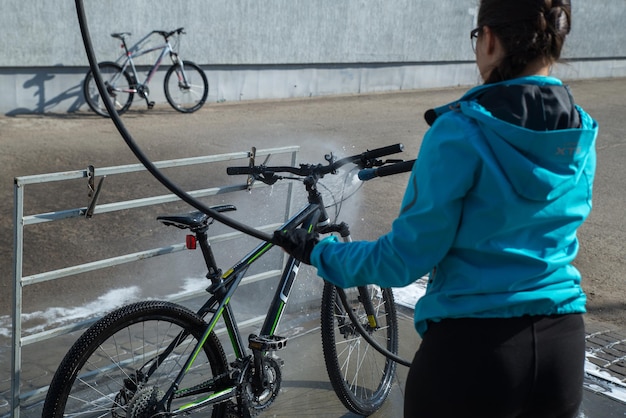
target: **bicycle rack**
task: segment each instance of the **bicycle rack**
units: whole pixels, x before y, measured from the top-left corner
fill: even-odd
[[[10,412],[13,417],[19,418],[23,400],[32,405],[44,399],[48,386],[40,387],[25,393],[20,393],[20,388],[22,369],[22,348],[26,346],[86,328],[99,318],[95,318],[51,329],[22,337],[22,319],[23,287],[74,275],[173,253],[185,250],[185,243],[153,249],[35,274],[23,277],[24,226],[73,218],[91,218],[97,214],[137,208],[172,202],[181,201],[176,195],[170,194],[104,204],[97,203],[106,176],[146,171],[142,163],[122,166],[98,168],[90,166],[83,170],[18,177],[14,178],[14,292],[12,312],[12,336],[11,387]],[[87,178],[89,202],[85,207],[28,215],[24,214],[25,186],[30,185],[80,179]],[[295,164],[299,146],[285,147],[217,155],[204,156],[156,162],[155,166],[162,168],[180,167],[241,159],[250,159],[254,156],[266,156],[280,154],[291,154],[291,165]],[[254,188],[268,187],[261,183],[247,183],[190,191],[195,198],[212,196]],[[251,282],[267,279],[280,274],[280,270],[273,270],[256,274],[246,279]],[[232,232],[210,238],[215,243],[228,240],[243,235],[239,232]],[[291,192],[292,186],[288,185],[287,203],[285,209],[285,221],[289,214],[292,196]],[[281,224],[259,226],[259,229],[272,230]],[[193,296],[188,294],[171,300],[178,301]],[[100,178],[97,184],[95,180],[98,175]]]

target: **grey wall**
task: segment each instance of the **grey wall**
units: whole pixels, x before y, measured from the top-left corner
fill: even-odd
[[[188,33],[181,40],[181,56],[204,65],[211,87],[209,101],[215,101],[281,97],[304,97],[314,95],[472,84],[478,81],[472,62],[473,56],[469,43],[469,30],[474,27],[478,0],[270,0],[85,0],[92,40],[99,60],[112,60],[120,54],[119,43],[108,35],[112,32],[126,31],[133,32],[132,43],[154,29],[173,29],[183,25]],[[4,45],[0,60],[0,88],[7,93],[0,100],[0,111],[66,111],[82,106],[80,94],[75,94],[87,65],[73,0],[3,0],[3,12],[0,16]],[[574,4],[574,29],[566,45],[565,58],[573,59],[574,64],[565,70],[572,78],[626,76],[626,0],[576,0]],[[32,90],[33,86],[45,86],[45,93]]]

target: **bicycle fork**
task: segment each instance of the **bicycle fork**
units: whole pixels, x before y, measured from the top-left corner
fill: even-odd
[[[365,310],[368,321],[369,327],[372,330],[379,328],[376,312],[371,297],[370,292],[367,286],[360,286],[357,287],[359,294],[359,301],[362,303]],[[331,224],[320,229],[320,233],[338,232],[342,238],[343,242],[351,242],[352,240],[349,229],[349,226],[344,222],[337,224]],[[345,308],[348,309],[347,305]]]

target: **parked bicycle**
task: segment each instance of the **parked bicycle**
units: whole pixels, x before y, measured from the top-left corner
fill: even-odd
[[[153,31],[140,40],[134,47],[129,48],[126,40],[131,34],[127,32],[115,33],[110,35],[115,38],[121,40],[124,53],[116,62],[105,61],[97,64],[104,82],[107,93],[119,115],[129,110],[135,94],[144,99],[149,110],[154,107],[155,102],[150,100],[149,95],[150,91],[149,84],[162,62],[163,58],[168,54],[173,64],[164,75],[164,93],[169,104],[176,110],[183,113],[193,113],[203,106],[208,96],[209,86],[205,73],[197,64],[182,59],[177,52],[178,48],[173,48],[170,39],[175,36],[177,46],[181,35],[186,33],[182,27],[172,31]],[[83,91],[87,103],[92,110],[103,117],[110,117],[99,91],[92,70],[87,73],[83,86]],[[133,59],[159,50],[160,54],[149,70],[145,78],[142,82]],[[157,46],[143,49],[137,47],[153,34],[157,34],[163,37],[164,43]]]
[[[278,394],[281,384],[281,362],[275,354],[286,347],[287,339],[277,335],[276,331],[292,291],[300,263],[292,257],[288,258],[259,335],[250,334],[245,343],[230,302],[249,267],[273,247],[272,243],[264,241],[224,273],[217,267],[208,236],[209,227],[215,220],[200,211],[186,214],[159,216],[161,223],[192,231],[186,241],[188,248],[200,247],[208,270],[208,299],[197,312],[170,302],[152,300],[135,303],[115,310],[92,325],[69,350],[53,377],[43,409],[43,417],[81,416],[154,417],[189,415],[220,417],[249,417],[270,406]],[[348,409],[357,414],[368,415],[379,409],[390,392],[396,369],[396,361],[408,364],[397,357],[398,327],[392,290],[373,285],[341,290],[327,281],[324,285],[321,306],[322,345],[327,371],[336,394]],[[270,185],[282,179],[302,180],[309,202],[279,228],[283,231],[299,227],[319,233],[339,233],[345,241],[351,240],[348,225],[330,220],[317,184],[326,174],[336,174],[341,166],[351,163],[366,170],[391,164],[378,158],[402,151],[402,146],[397,144],[337,160],[332,154],[326,156],[327,164],[302,164],[298,167],[255,165],[252,158],[249,166],[227,168],[229,175],[244,174]],[[214,331],[222,318],[235,356],[234,361],[228,362],[222,345]],[[232,204],[212,207],[217,212],[234,211]]]

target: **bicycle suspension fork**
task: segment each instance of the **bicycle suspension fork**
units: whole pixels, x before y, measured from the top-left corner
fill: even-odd
[[[344,222],[337,224],[331,224],[328,216],[326,212],[322,197],[316,187],[317,179],[312,177],[307,177],[304,181],[305,186],[308,193],[308,199],[309,203],[318,205],[320,209],[320,217],[316,225],[317,232],[323,233],[338,232],[342,238],[344,242],[350,242],[352,241],[348,224]],[[367,286],[359,286],[358,289],[360,301],[363,305],[367,315],[369,327],[372,329],[378,329],[378,322],[376,316],[376,312],[371,299]],[[347,305],[345,308],[350,309]]]
[[[376,350],[388,358],[402,365],[410,367],[412,363],[389,351],[380,345],[370,335],[370,331],[379,328],[378,319],[367,286],[359,286],[358,289],[360,300],[364,307],[368,320],[369,330],[364,327],[351,309],[345,293],[342,288],[337,288],[337,293],[346,312],[359,334]],[[344,242],[352,242],[348,225],[342,222],[341,224],[332,224],[320,229],[320,233],[338,232],[341,236]]]
[[[376,329],[379,327],[375,308],[372,302],[370,291],[367,286],[357,286],[360,301],[363,305],[367,316],[370,329]],[[319,232],[323,233],[338,232],[344,242],[351,242],[352,240],[348,224],[344,222],[338,224],[333,224],[320,228]],[[345,305],[345,309],[349,309],[349,307]]]

